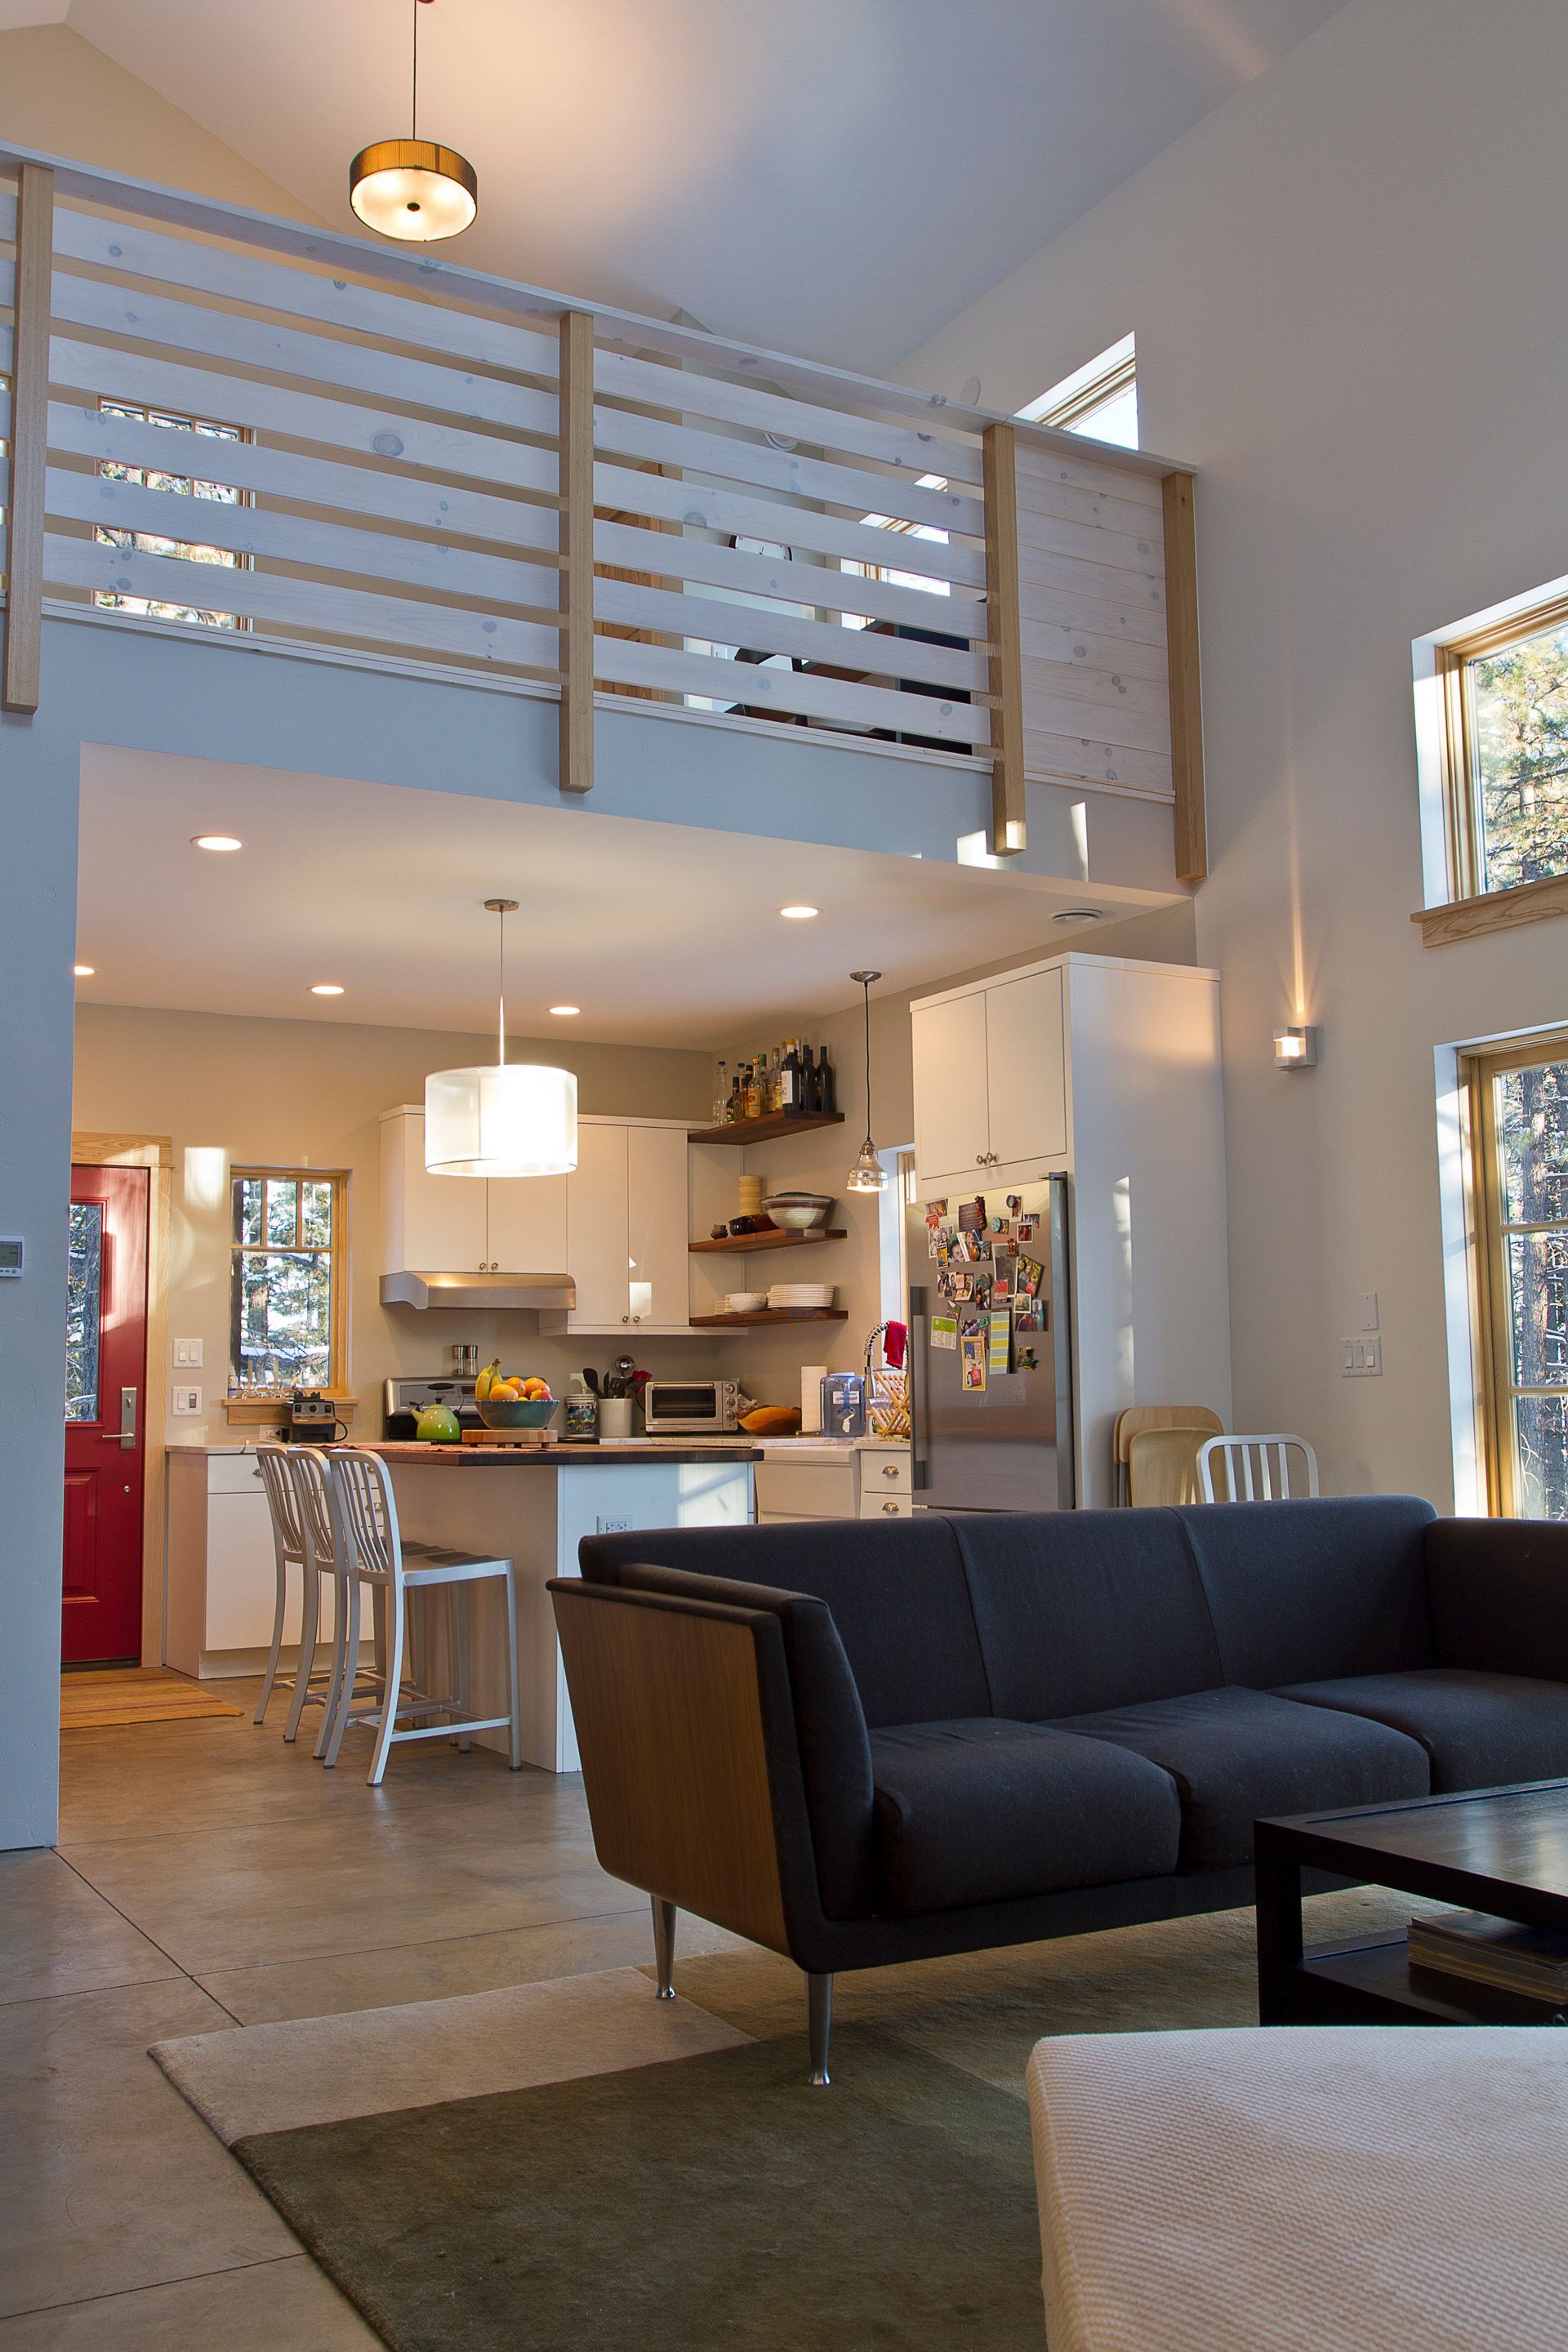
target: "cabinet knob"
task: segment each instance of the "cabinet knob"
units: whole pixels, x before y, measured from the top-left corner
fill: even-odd
[[[894,1465],[888,1465],[883,1466],[881,1474],[885,1479],[895,1479],[898,1475],[898,1466]]]
[[[631,1318],[629,1315],[623,1315],[622,1319],[623,1325],[629,1324]]]
[[[896,1500],[890,1499],[885,1501],[882,1508],[884,1515],[898,1515],[899,1506]]]

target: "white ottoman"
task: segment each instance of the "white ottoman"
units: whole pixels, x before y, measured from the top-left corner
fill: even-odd
[[[1069,2037],[1038,2042],[1028,2066],[1049,2352],[1563,2352],[1568,2346],[1568,2029],[1281,2028]]]

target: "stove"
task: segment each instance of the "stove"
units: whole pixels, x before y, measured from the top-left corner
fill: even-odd
[[[447,1404],[464,1429],[482,1426],[475,1402],[475,1379],[443,1374],[422,1378],[388,1379],[384,1383],[383,1437],[387,1441],[412,1439],[416,1433],[416,1419],[420,1411],[431,1404]]]

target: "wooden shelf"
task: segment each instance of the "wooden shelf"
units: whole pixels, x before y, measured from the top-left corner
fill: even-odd
[[[756,1251],[824,1243],[847,1237],[847,1229],[815,1228],[804,1231],[785,1229],[691,1242],[689,1245],[689,1254],[751,1254]]]
[[[840,1321],[847,1319],[847,1310],[815,1307],[803,1308],[765,1309],[745,1314],[722,1313],[706,1316],[694,1315],[689,1318],[691,1328],[715,1328],[808,1322]]]
[[[725,1145],[739,1148],[752,1142],[776,1139],[844,1123],[844,1115],[836,1113],[800,1116],[777,1111],[762,1118],[689,1131],[689,1139],[696,1143]]]

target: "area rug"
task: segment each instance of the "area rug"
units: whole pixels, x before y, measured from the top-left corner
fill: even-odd
[[[199,1684],[159,1668],[83,1669],[61,1675],[61,1730],[116,1727],[188,1718],[243,1716],[245,1709],[218,1698]]]

